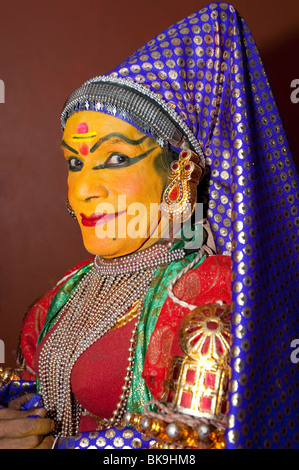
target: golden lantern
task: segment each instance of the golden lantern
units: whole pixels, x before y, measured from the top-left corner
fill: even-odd
[[[230,305],[210,304],[195,308],[183,319],[179,333],[179,341],[180,347],[185,356],[176,356],[172,358],[162,400],[175,411],[225,425],[228,409],[228,384],[230,376],[230,368],[229,364],[230,354]]]

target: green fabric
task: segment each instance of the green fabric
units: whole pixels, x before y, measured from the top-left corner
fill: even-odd
[[[141,413],[146,403],[153,398],[142,377],[145,355],[150,339],[152,333],[156,325],[162,307],[168,296],[167,289],[172,279],[196,257],[197,253],[193,253],[182,260],[172,263],[165,267],[159,267],[156,272],[146,296],[141,317],[138,326],[136,346],[132,380],[127,403],[127,410],[137,413]],[[198,266],[203,262],[205,257],[204,257],[195,265]]]
[[[168,296],[168,287],[172,279],[190,263],[194,260],[199,252],[195,251],[187,256],[183,259],[158,268],[152,281],[149,289],[146,295],[140,320],[138,326],[132,381],[127,402],[127,410],[137,413],[141,413],[146,403],[153,398],[142,377],[143,370],[146,351],[149,344],[150,338],[155,328],[162,307]],[[201,240],[206,236],[204,229],[201,225],[193,225],[187,233],[183,229],[170,251],[187,247],[191,247],[194,242]],[[201,257],[203,258],[193,267],[199,266],[204,260],[206,256]]]

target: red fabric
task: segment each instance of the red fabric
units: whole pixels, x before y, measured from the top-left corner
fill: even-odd
[[[149,344],[146,354],[144,367],[142,376],[155,399],[160,399],[163,391],[163,387],[167,372],[170,357],[174,355],[182,355],[178,341],[178,335],[180,323],[184,316],[188,314],[190,310],[174,303],[169,297],[163,306]],[[212,303],[221,300],[228,304],[231,302],[231,262],[230,257],[217,255],[208,257],[198,268],[191,270],[184,275],[175,286],[174,290],[174,294],[180,299],[197,306]]]
[[[81,355],[76,362],[73,368],[71,376],[71,388],[76,398],[84,408],[94,415],[104,418],[110,418],[122,392],[129,354],[128,350],[134,322],[130,322],[122,327],[111,331],[96,342]],[[80,422],[80,432],[95,430],[96,423],[91,416],[84,416]],[[53,333],[59,322],[57,322],[52,329],[41,342],[36,350],[35,359],[35,367],[38,371],[38,361],[40,352],[49,335]]]
[[[25,362],[25,368],[20,374],[22,380],[35,380],[35,370],[34,359],[38,337],[43,327],[49,306],[59,288],[55,288],[46,293],[27,313],[23,322],[21,338],[21,347]]]
[[[71,387],[76,397],[83,407],[95,415],[109,418],[119,399],[126,372],[129,342],[133,323],[129,323],[123,327],[115,330],[106,335],[85,351],[77,361],[73,369],[71,377]],[[168,298],[164,304],[155,329],[152,335],[146,355],[143,376],[151,392],[155,398],[159,399],[163,390],[163,385],[167,372],[168,359],[173,355],[181,353],[178,343],[178,333],[180,321],[189,311],[174,303]],[[214,256],[206,259],[199,268],[190,271],[184,275],[174,288],[174,292],[179,298],[196,305],[200,305],[222,300],[227,303],[231,302],[230,286],[231,280],[230,257]],[[44,323],[45,317],[51,301],[62,283],[50,290],[27,314],[24,322],[22,336],[22,347],[25,359],[30,368],[35,370],[34,356],[37,364],[40,349],[44,343],[42,342],[36,351],[37,340]],[[82,418],[80,425],[80,432],[96,430],[96,424],[91,417],[86,416]],[[88,262],[87,261],[72,269],[67,274],[71,273]]]
[[[134,322],[131,322],[126,325],[110,332],[85,351],[76,363],[73,369],[71,377],[71,387],[74,394],[83,407],[93,414],[107,419],[111,417],[121,394],[125,376],[127,371],[129,354],[128,350]],[[79,432],[95,430],[95,425],[93,419],[89,417],[81,417]]]
[[[128,350],[133,327],[135,322],[133,321],[120,328],[116,329],[105,335],[84,352],[74,365],[71,376],[71,387],[74,394],[83,407],[97,416],[105,418],[110,418],[122,392],[122,388],[127,371],[129,354]]]

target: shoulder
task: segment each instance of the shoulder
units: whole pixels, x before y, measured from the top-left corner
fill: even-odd
[[[21,351],[18,352],[24,365],[32,374],[33,372],[34,356],[38,339],[44,325],[47,313],[52,301],[59,290],[63,287],[64,283],[74,275],[77,271],[90,263],[93,259],[89,259],[79,263],[67,271],[63,277],[59,280],[55,286],[46,292],[28,308],[23,320],[21,329],[20,346]]]
[[[38,316],[45,316],[51,302],[56,294],[66,281],[72,277],[77,271],[90,263],[93,259],[89,259],[79,263],[72,268],[67,271],[63,277],[57,282],[55,286],[47,291],[29,308],[25,316],[23,324],[28,320],[28,318],[33,316],[36,317],[36,312],[38,312]]]
[[[92,262],[94,258],[90,258],[79,263],[67,271],[61,279],[59,280],[54,288],[55,289],[62,287],[63,284],[77,272],[77,271],[86,266]]]
[[[213,256],[208,256],[200,265],[189,270],[178,280],[173,289],[173,293],[180,299],[193,304],[198,305],[209,303],[213,303],[219,296],[218,300],[222,300],[227,303],[230,302],[231,290],[231,260],[230,256],[222,255],[215,255]]]

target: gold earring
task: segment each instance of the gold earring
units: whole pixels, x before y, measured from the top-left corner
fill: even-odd
[[[67,198],[66,205],[68,212],[73,219],[77,220],[77,218],[74,211],[71,206],[69,201]]]
[[[183,222],[189,219],[194,210],[197,198],[197,186],[203,176],[204,170],[197,155],[189,149],[185,149],[181,151],[178,160],[173,161],[170,166],[170,172],[169,177],[170,181],[163,194],[161,206],[161,211],[163,215],[177,222]]]

